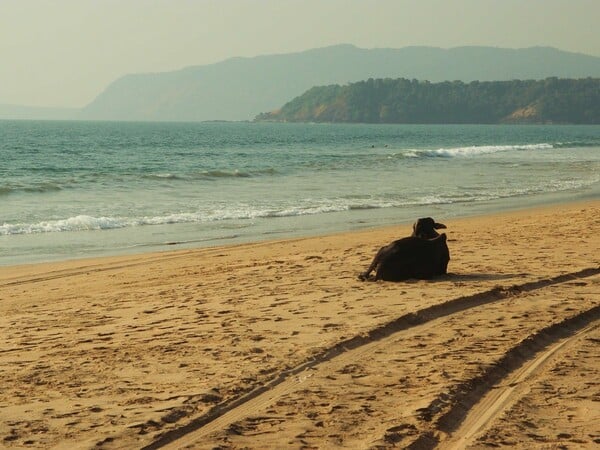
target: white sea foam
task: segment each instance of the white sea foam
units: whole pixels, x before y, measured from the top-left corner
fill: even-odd
[[[584,179],[547,180],[521,186],[501,185],[491,186],[486,189],[467,189],[463,187],[454,192],[434,193],[397,199],[381,198],[337,198],[305,199],[294,204],[265,206],[240,204],[233,204],[223,208],[208,209],[203,211],[182,212],[153,216],[129,217],[117,216],[113,217],[101,216],[80,215],[58,220],[49,220],[32,223],[5,223],[0,226],[0,236],[58,232],[106,230],[141,226],[245,220],[250,220],[313,215],[345,211],[465,203],[469,203],[534,194],[558,192],[581,189],[595,184],[600,183],[600,175]]]
[[[5,223],[0,226],[0,235],[23,234],[43,233],[52,232],[78,231],[97,230],[120,228],[127,226],[127,223],[117,218],[105,217],[95,217],[83,215],[58,220],[45,221],[29,224],[11,224]]]
[[[403,153],[405,157],[419,158],[428,157],[440,157],[444,158],[463,157],[471,157],[502,152],[524,150],[535,150],[552,149],[554,145],[546,143],[539,143],[537,144],[515,145],[471,146],[451,148],[427,149],[414,149],[408,150]]]

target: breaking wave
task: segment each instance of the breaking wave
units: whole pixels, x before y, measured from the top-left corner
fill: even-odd
[[[540,143],[536,144],[512,145],[471,146],[451,148],[427,149],[412,149],[402,152],[402,156],[413,158],[438,158],[471,157],[509,151],[542,150],[555,148],[553,144],[545,143]]]
[[[131,217],[96,217],[88,215],[79,215],[65,219],[41,221],[34,223],[5,223],[0,226],[0,235],[32,234],[41,233],[107,230],[140,226],[177,224],[277,218],[312,215],[339,212],[405,207],[451,204],[472,203],[534,194],[575,190],[600,182],[600,176],[586,180],[576,180],[550,181],[526,187],[507,187],[488,190],[467,189],[445,194],[432,194],[408,198],[388,199],[390,198],[370,199],[346,197],[331,199],[307,200],[294,205],[266,207],[242,205],[232,205],[226,208],[201,211],[166,214],[157,216]]]
[[[58,183],[48,182],[41,182],[37,183],[34,183],[27,185],[16,183],[8,184],[4,185],[0,185],[0,196],[9,195],[15,193],[23,192],[28,193],[42,193],[56,192],[61,190],[65,187]]]
[[[277,171],[273,168],[266,168],[268,169],[250,170],[241,170],[237,169],[227,170],[209,170],[192,173],[184,173],[180,174],[168,173],[159,173],[143,175],[142,178],[159,181],[170,180],[183,180],[187,181],[194,180],[210,179],[229,178],[248,178],[267,175],[274,175]]]

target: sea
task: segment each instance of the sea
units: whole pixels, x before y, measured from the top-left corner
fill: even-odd
[[[413,222],[418,217],[431,216],[442,222],[454,218],[543,205],[560,205],[571,201],[600,198],[600,126],[536,125],[405,125],[261,123],[244,122],[157,123],[60,121],[0,121],[0,266],[110,255],[221,245],[324,234]],[[540,230],[551,233],[551,224],[540,224]]]

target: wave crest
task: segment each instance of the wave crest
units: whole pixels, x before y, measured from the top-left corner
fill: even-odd
[[[450,148],[430,149],[413,149],[403,152],[403,156],[414,158],[443,158],[466,157],[471,157],[502,152],[511,151],[537,150],[550,149],[554,148],[554,144],[545,143],[540,143],[536,144],[510,145],[475,146],[470,146]]]
[[[15,184],[8,184],[0,187],[0,196],[13,194],[14,193],[24,192],[27,193],[44,193],[61,191],[64,187],[57,183],[47,182],[42,182],[40,183],[34,183],[29,185]]]
[[[419,197],[391,199],[387,197],[369,199],[362,197],[325,198],[317,200],[305,200],[292,205],[282,205],[270,207],[240,204],[223,207],[216,206],[211,210],[165,214],[151,217],[96,217],[88,215],[79,215],[65,219],[42,221],[35,223],[19,223],[13,224],[5,223],[0,226],[0,235],[28,234],[79,231],[93,231],[152,225],[163,225],[193,223],[206,223],[222,221],[238,221],[312,215],[348,211],[367,210],[416,206],[469,203],[534,194],[577,190],[600,182],[600,175],[586,180],[562,180],[541,182],[534,185],[519,187],[506,186],[491,190],[470,189],[464,188],[452,193],[423,195]]]

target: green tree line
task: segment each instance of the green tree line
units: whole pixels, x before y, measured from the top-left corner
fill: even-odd
[[[325,122],[381,123],[549,123],[600,124],[600,78],[570,79],[548,78],[544,80],[521,80],[465,83],[461,81],[436,83],[405,79],[371,79],[341,86],[337,85],[314,87],[286,104],[279,110],[258,115],[256,121]]]

